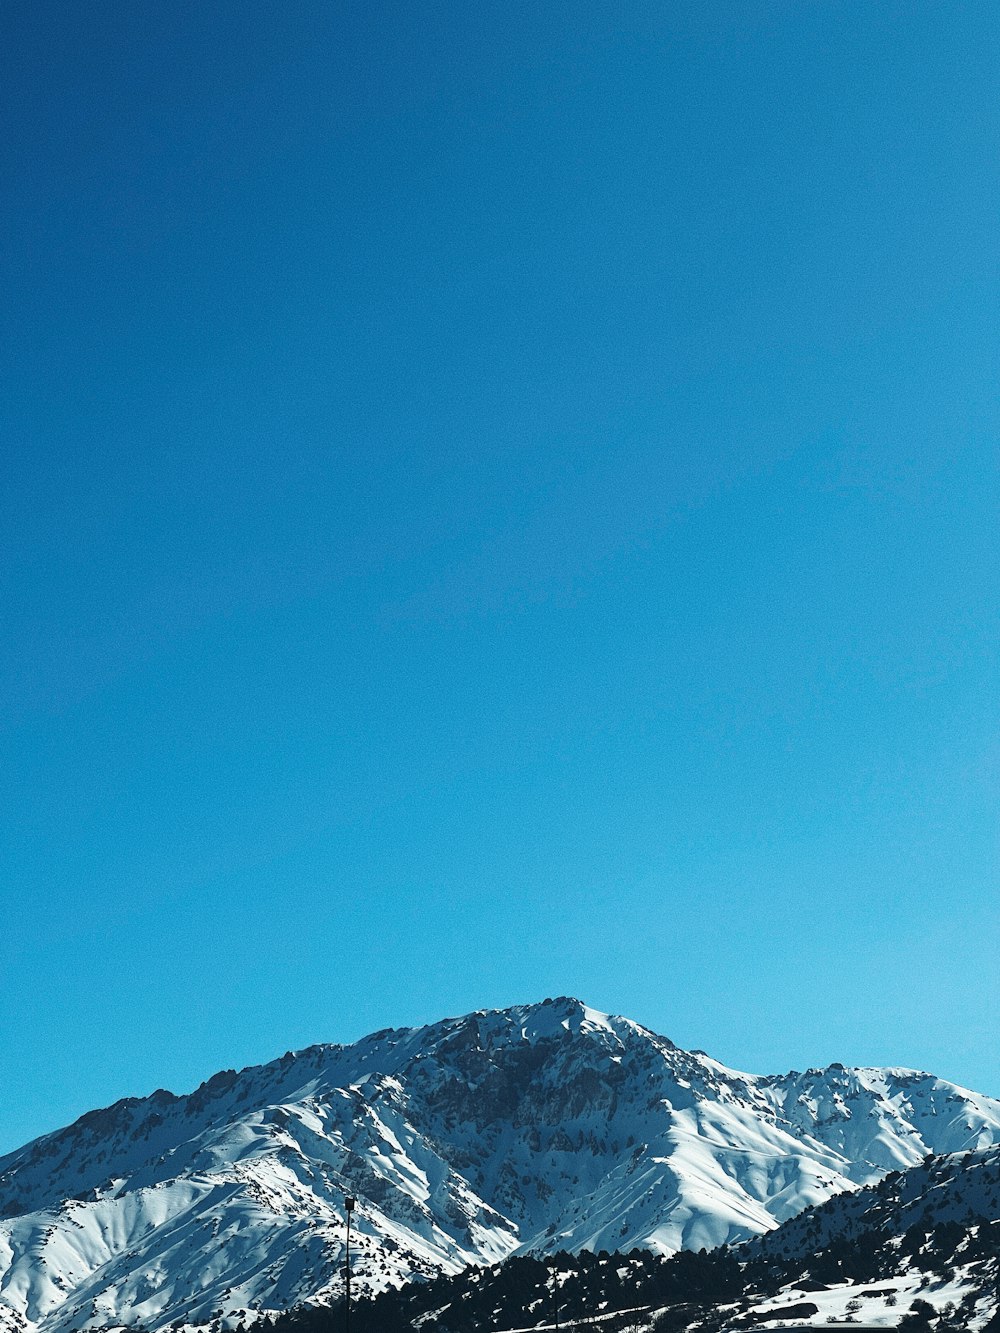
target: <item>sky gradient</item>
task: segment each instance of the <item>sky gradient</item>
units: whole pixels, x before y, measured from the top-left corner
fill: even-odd
[[[0,9],[3,212],[0,750],[0,1152],[118,1096],[189,1089],[207,1076],[308,1044],[568,992],[756,1073],[841,1061],[919,1066],[1000,1097],[998,970],[998,281],[1000,12],[994,3],[793,2],[384,4],[318,1],[89,4],[35,0]]]

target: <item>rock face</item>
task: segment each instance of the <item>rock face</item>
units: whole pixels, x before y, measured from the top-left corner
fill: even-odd
[[[1000,1103],[924,1074],[901,1069],[824,1069],[767,1078],[738,1073],[624,1020],[564,998],[501,1011],[481,1012],[422,1028],[381,1031],[351,1046],[317,1046],[259,1067],[217,1074],[186,1098],[163,1092],[115,1103],[0,1159],[0,1328],[66,1330],[122,1323],[152,1328],[337,1296],[342,1290],[343,1194],[358,1198],[352,1245],[356,1289],[362,1290],[526,1251],[702,1248],[762,1234],[805,1208],[934,1154],[985,1148],[1000,1140]]]

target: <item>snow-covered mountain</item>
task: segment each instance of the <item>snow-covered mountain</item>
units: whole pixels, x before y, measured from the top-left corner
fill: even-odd
[[[983,1148],[1000,1141],[1000,1103],[927,1075],[906,1070],[829,1068],[768,1078],[739,1073],[625,1020],[565,998],[501,1011],[486,1011],[420,1028],[381,1031],[351,1046],[316,1046],[256,1068],[217,1074],[187,1097],[161,1091],[96,1111],[0,1160],[0,1327],[66,1330],[122,1323],[152,1328],[337,1296],[342,1289],[344,1192],[357,1197],[352,1266],[359,1290],[529,1251],[704,1248],[766,1232],[806,1208],[933,1154]]]

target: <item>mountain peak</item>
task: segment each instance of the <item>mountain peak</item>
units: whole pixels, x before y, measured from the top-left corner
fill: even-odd
[[[547,999],[534,1005],[520,1006],[498,1012],[504,1015],[508,1015],[515,1021],[520,1020],[524,1035],[530,1041],[559,1036],[563,1033],[587,1033],[600,1031],[615,1034],[615,1024],[623,1022],[591,1007],[575,997],[561,996]]]

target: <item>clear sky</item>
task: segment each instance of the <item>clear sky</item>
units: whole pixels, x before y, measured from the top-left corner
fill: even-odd
[[[187,1090],[219,1068],[254,1063],[310,1043],[568,992],[754,1072],[832,1062],[917,1065],[998,1096],[998,404],[1000,329],[1000,8],[961,0],[551,0],[372,4],[370,0],[11,0],[0,8],[2,227],[2,661],[0,665],[0,1150],[124,1095]]]

